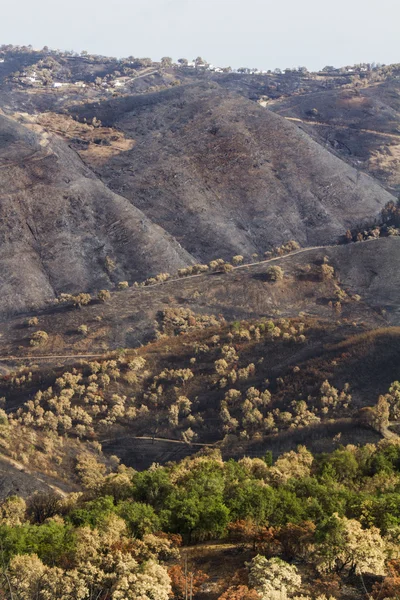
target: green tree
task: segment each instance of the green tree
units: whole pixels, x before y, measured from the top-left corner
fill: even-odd
[[[168,471],[160,466],[159,468],[149,470],[142,472],[135,473],[133,480],[133,498],[140,502],[148,504],[158,509],[163,507],[167,498],[174,488],[170,480]]]
[[[147,534],[157,532],[160,528],[160,520],[152,506],[137,502],[124,501],[118,506],[117,513],[126,521],[128,529],[132,536],[140,538]]]
[[[264,523],[270,519],[274,513],[277,502],[276,493],[274,489],[268,486],[263,485],[261,481],[249,480],[239,483],[235,488],[231,488],[225,495],[225,501],[230,511],[232,520],[237,520],[250,519],[259,524]]]

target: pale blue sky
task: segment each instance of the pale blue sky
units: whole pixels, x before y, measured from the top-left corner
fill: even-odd
[[[313,70],[328,64],[339,66],[361,62],[400,62],[399,28],[400,14],[400,0],[161,0],[69,0],[61,2],[54,0],[18,0],[14,2],[2,2],[0,14],[0,43],[31,44],[35,47],[49,46],[62,49],[85,50],[103,55],[149,57],[158,60],[162,56],[193,58],[200,55],[216,66],[251,67],[266,69],[305,66]]]

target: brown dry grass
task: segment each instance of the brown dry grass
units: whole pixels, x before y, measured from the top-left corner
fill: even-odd
[[[122,131],[107,127],[98,127],[88,123],[81,123],[68,116],[49,112],[38,115],[37,119],[37,123],[47,131],[54,133],[72,142],[74,148],[87,163],[93,166],[102,164],[118,154],[132,149],[135,144],[134,140],[126,137]]]

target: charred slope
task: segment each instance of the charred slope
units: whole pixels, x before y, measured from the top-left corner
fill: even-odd
[[[37,127],[33,129],[0,115],[0,283],[2,292],[0,300],[0,312],[21,311],[33,306],[40,306],[60,292],[85,291],[95,290],[120,280],[141,278],[166,270],[174,269],[191,263],[191,257],[181,249],[175,240],[125,199],[109,191],[83,164],[77,155],[55,136],[50,136]],[[107,256],[117,264],[113,272],[107,271],[104,264]]]
[[[376,309],[385,311],[385,317],[393,324],[400,325],[400,275],[398,267],[400,259],[400,239],[396,237],[389,237],[372,242],[352,244],[328,249],[327,254],[330,258],[332,264],[336,269],[342,283],[350,293],[359,293],[367,304]]]
[[[299,95],[279,100],[267,107],[285,117],[301,119],[303,124],[298,123],[304,130],[321,143],[325,144],[344,159],[362,168],[376,178],[391,191],[400,192],[400,178],[398,172],[400,153],[400,109],[399,96],[400,82],[397,78],[359,89],[337,89]]]
[[[110,301],[103,304],[94,302],[80,310],[70,307],[52,307],[37,313],[39,323],[38,328],[50,334],[46,346],[35,349],[30,346],[30,339],[36,328],[25,327],[25,318],[20,316],[0,322],[0,335],[2,342],[2,356],[28,356],[57,355],[66,357],[83,354],[103,353],[104,349],[133,348],[154,339],[155,333],[154,324],[166,310],[189,309],[196,315],[221,315],[228,321],[281,317],[297,317],[302,311],[311,317],[326,323],[338,320],[356,324],[354,331],[400,325],[400,294],[399,275],[394,266],[400,261],[400,238],[390,238],[338,247],[310,249],[269,262],[241,267],[228,274],[209,274],[169,281],[161,285],[129,289],[112,293]],[[325,255],[335,269],[335,279],[321,280],[318,274]],[[267,272],[270,265],[278,265],[285,271],[283,280],[275,283],[268,280]],[[336,294],[338,284],[347,294],[338,313],[332,305],[337,301]],[[89,328],[88,336],[81,336],[78,327],[85,323]],[[362,299],[353,299],[358,294]]]
[[[316,245],[334,242],[348,227],[375,216],[391,196],[372,179],[358,172],[323,148],[293,124],[248,100],[224,90],[215,84],[205,84],[184,86],[155,94],[119,98],[108,102],[70,109],[88,119],[97,116],[105,125],[119,128],[136,141],[132,150],[116,156],[97,170],[103,180],[114,191],[123,195],[134,205],[176,237],[187,251],[203,261],[221,255],[226,258],[237,252],[247,255],[294,238],[304,245]]]
[[[230,273],[201,275],[154,286],[114,292],[105,304],[94,302],[80,310],[63,306],[39,312],[37,327],[26,327],[24,316],[8,319],[0,324],[4,377],[0,377],[0,396],[7,397],[6,410],[14,410],[41,389],[51,386],[62,370],[71,370],[72,365],[82,369],[81,358],[98,360],[113,357],[113,353],[104,354],[105,350],[128,349],[124,361],[131,356],[143,356],[153,376],[167,369],[193,369],[194,377],[185,386],[185,396],[196,399],[196,412],[205,420],[206,428],[200,432],[199,442],[213,442],[222,437],[219,407],[227,389],[212,382],[216,360],[221,357],[221,347],[232,342],[228,331],[234,332],[233,343],[240,356],[239,368],[252,364],[257,367],[250,378],[239,379],[234,385],[244,392],[251,386],[260,387],[269,378],[275,406],[287,411],[295,398],[316,397],[323,381],[327,379],[340,390],[349,382],[353,398],[350,413],[336,413],[332,425],[325,421],[310,428],[292,431],[283,430],[276,436],[267,438],[251,451],[262,455],[266,449],[293,448],[300,442],[322,451],[332,447],[332,438],[340,432],[348,443],[378,440],[378,434],[370,432],[351,420],[361,407],[375,403],[379,395],[386,392],[391,382],[397,379],[400,350],[400,328],[389,325],[400,323],[399,314],[388,310],[386,316],[378,310],[386,306],[389,295],[394,306],[399,304],[398,278],[391,265],[399,262],[400,238],[390,238],[343,246],[303,250],[269,263],[242,266]],[[152,462],[172,459],[175,453],[184,455],[192,450],[175,443],[132,439],[135,435],[153,436],[155,421],[153,416],[147,421],[121,423],[122,427],[101,433],[106,452],[118,455],[138,469]],[[305,340],[270,339],[262,334],[260,339],[243,336],[239,333],[261,318],[276,318],[277,314],[281,318],[293,318],[293,327],[300,321],[305,324]],[[110,392],[141,398],[130,380],[123,378],[120,382],[112,381]],[[48,332],[48,341],[40,348],[31,348],[29,340],[36,329]],[[21,374],[29,373],[29,363],[43,367],[33,367],[34,377],[15,385],[6,368]],[[284,272],[283,280],[270,282],[266,272],[271,265],[280,265]],[[335,268],[335,278],[321,278],[321,268],[325,255]],[[158,437],[180,439],[164,420]],[[338,285],[345,292],[340,310],[333,306]],[[142,348],[141,343],[154,339],[154,323],[158,320],[160,338]],[[239,456],[248,453],[248,447],[235,444],[233,451]],[[225,317],[228,323],[220,319],[203,319],[211,313]],[[87,335],[81,336],[79,328],[84,323],[88,328]],[[240,319],[246,321],[239,326],[231,322]],[[279,327],[288,327],[278,320]],[[143,381],[149,384],[148,373]]]

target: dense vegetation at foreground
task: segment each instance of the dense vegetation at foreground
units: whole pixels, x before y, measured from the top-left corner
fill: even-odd
[[[93,600],[159,600],[186,598],[186,590],[194,598],[218,598],[222,600],[266,600],[278,598],[346,598],[350,588],[353,597],[387,598],[395,598],[400,592],[400,443],[384,440],[375,445],[339,447],[330,454],[312,455],[304,446],[282,455],[273,462],[270,452],[261,458],[223,461],[218,451],[208,450],[179,462],[163,466],[155,465],[142,473],[118,465],[111,474],[91,455],[81,455],[77,466],[85,491],[62,496],[36,493],[26,501],[18,497],[8,497],[0,507],[1,597],[13,600]],[[201,569],[194,550],[202,546],[203,558],[209,548],[214,549],[212,569]]]

